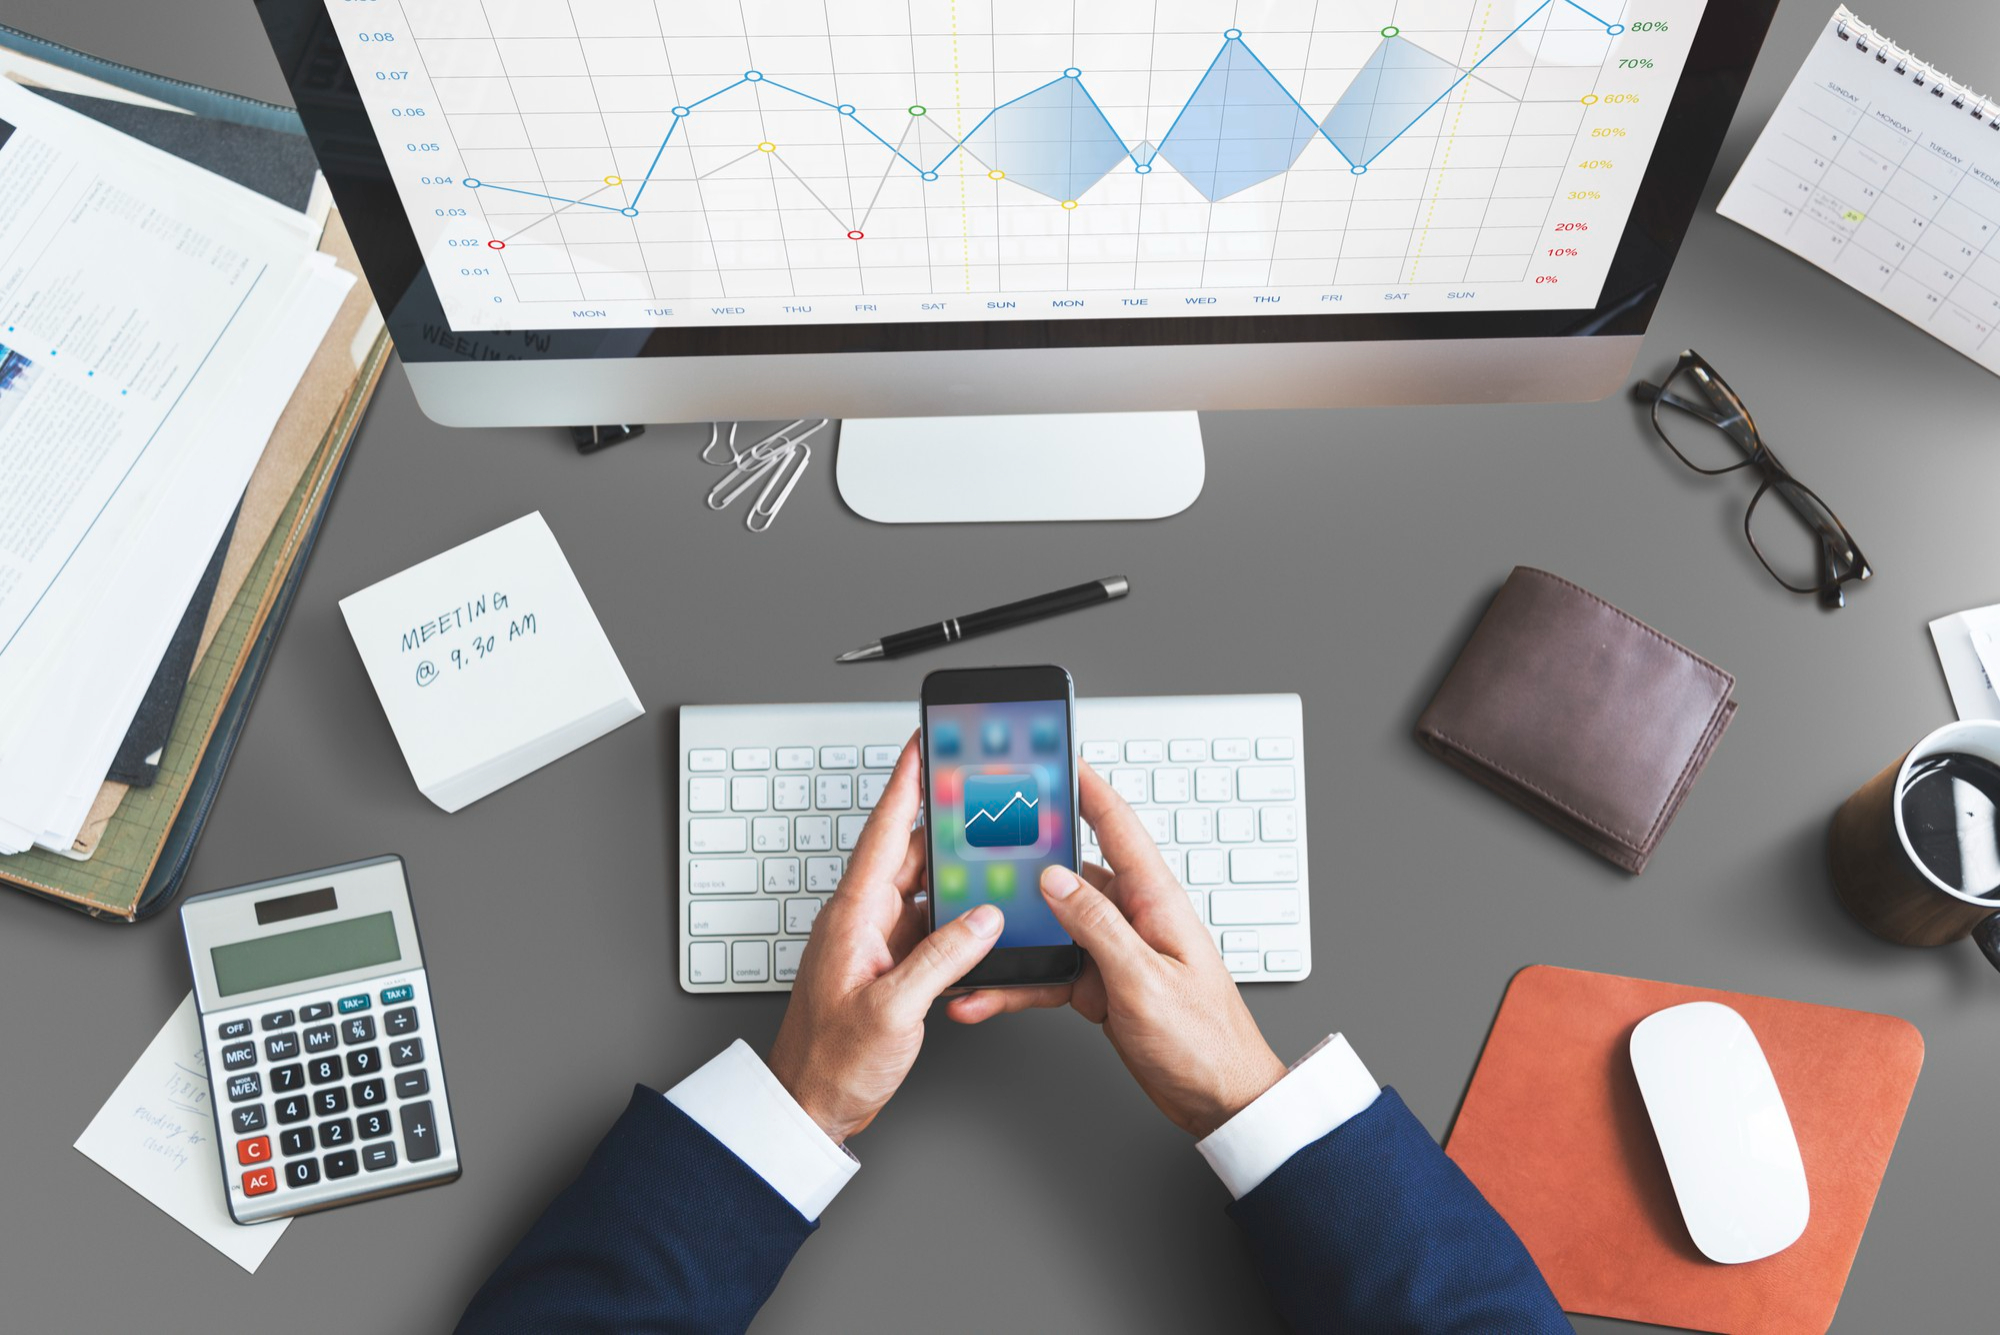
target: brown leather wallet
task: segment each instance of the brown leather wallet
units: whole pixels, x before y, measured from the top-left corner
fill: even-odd
[[[1431,752],[1630,873],[1640,873],[1735,712],[1732,676],[1577,585],[1542,570],[1518,566],[1508,578],[1416,726],[1418,740]]]

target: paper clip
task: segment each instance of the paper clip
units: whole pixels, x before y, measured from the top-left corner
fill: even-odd
[[[812,457],[808,441],[830,425],[830,418],[814,422],[799,418],[745,448],[738,449],[739,423],[732,423],[725,438],[720,421],[711,424],[711,439],[703,448],[701,458],[713,466],[728,466],[729,472],[709,492],[705,502],[712,511],[722,512],[759,483],[763,484],[746,517],[746,528],[755,533],[767,532],[795,489]],[[719,445],[730,452],[726,462],[714,456]]]

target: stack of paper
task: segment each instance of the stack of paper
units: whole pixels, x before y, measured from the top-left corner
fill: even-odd
[[[286,403],[353,281],[314,249],[319,228],[305,216],[0,80],[0,852],[71,847]]]

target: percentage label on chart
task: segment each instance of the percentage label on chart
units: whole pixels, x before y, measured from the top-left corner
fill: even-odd
[[[1559,279],[1556,275],[1548,274],[1537,275],[1533,281],[1538,285],[1554,285],[1559,283]]]
[[[1573,247],[1565,247],[1563,248],[1551,248],[1546,252],[1551,258],[1571,258],[1579,256],[1579,250]]]
[[[1622,127],[1594,127],[1591,132],[1592,138],[1627,138],[1627,130]]]
[[[1622,58],[1617,62],[1620,69],[1654,69],[1654,61],[1649,58]]]
[[[1559,222],[1554,229],[1558,232],[1585,232],[1589,230],[1588,224],[1581,221],[1573,221],[1569,222]]]
[[[1591,159],[1582,161],[1578,165],[1580,170],[1606,170],[1614,168],[1614,164],[1611,160],[1601,159]]]
[[[1634,105],[1640,102],[1640,95],[1633,93],[1614,93],[1604,95],[1601,100],[1608,105]]]
[[[1630,24],[1631,32],[1664,32],[1669,31],[1669,23],[1665,21],[1637,21]]]
[[[1568,198],[1573,201],[1596,201],[1602,198],[1601,192],[1594,190],[1575,190],[1568,193]]]

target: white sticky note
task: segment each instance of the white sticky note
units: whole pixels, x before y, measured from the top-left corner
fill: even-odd
[[[442,809],[454,812],[645,713],[546,521],[536,511],[341,600],[341,610],[418,788]]]
[[[248,1272],[254,1273],[291,1222],[289,1218],[251,1225],[237,1225],[227,1208],[203,1044],[192,992],[161,1029],[73,1146]]]
[[[2000,657],[2000,607],[1989,607],[1946,616],[1931,622],[1929,626],[1958,719],[1963,720],[2000,718],[2000,696],[1987,663]]]

